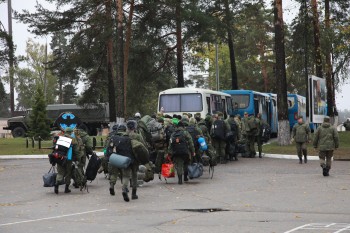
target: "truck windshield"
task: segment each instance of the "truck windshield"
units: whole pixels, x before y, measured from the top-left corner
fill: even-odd
[[[164,94],[160,96],[159,109],[163,108],[165,113],[166,112],[201,112],[203,109],[202,99],[202,95],[197,93],[192,93],[194,94]]]
[[[249,95],[243,94],[239,94],[241,95],[231,95],[232,99],[232,101],[234,108],[238,108],[243,109],[247,108],[249,106],[249,102],[250,100]]]

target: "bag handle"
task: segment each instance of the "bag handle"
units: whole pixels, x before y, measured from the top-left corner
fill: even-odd
[[[51,167],[48,172],[49,173],[56,173],[55,166],[51,166]]]

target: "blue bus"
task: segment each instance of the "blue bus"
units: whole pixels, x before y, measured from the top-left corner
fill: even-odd
[[[245,112],[256,115],[258,113],[262,114],[262,119],[270,125],[272,134],[277,134],[277,127],[278,123],[277,116],[277,94],[268,93],[270,94],[249,90],[223,90],[223,92],[231,95],[233,110],[234,114],[239,114],[242,118]]]
[[[290,125],[291,130],[296,122],[297,124],[298,117],[299,115],[303,116],[303,119],[305,122],[306,118],[306,98],[303,96],[296,94],[289,94],[287,95],[288,109],[288,117]]]

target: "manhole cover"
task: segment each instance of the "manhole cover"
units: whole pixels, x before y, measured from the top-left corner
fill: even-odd
[[[196,212],[204,213],[217,212],[224,211],[228,211],[230,210],[219,208],[209,208],[205,209],[177,209],[181,211]]]

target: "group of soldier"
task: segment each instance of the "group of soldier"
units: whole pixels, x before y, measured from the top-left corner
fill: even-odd
[[[174,162],[179,185],[189,181],[188,166],[195,162],[201,162],[205,154],[209,159],[209,165],[214,166],[218,163],[224,164],[231,160],[237,160],[237,152],[244,157],[256,157],[255,143],[257,143],[259,157],[262,158],[262,145],[264,129],[267,123],[262,120],[260,113],[256,116],[245,113],[243,119],[238,115],[231,115],[224,119],[224,114],[219,112],[201,119],[201,114],[197,112],[194,116],[190,114],[176,115],[171,116],[160,113],[151,117],[161,125],[161,135],[155,140],[151,135],[150,131],[141,119],[141,114],[137,113],[124,124],[114,125],[111,132],[106,139],[104,149],[105,155],[102,159],[102,164],[98,172],[107,172],[110,185],[109,190],[110,195],[115,195],[115,185],[119,176],[122,183],[122,196],[125,201],[129,202],[129,183],[132,188],[131,199],[138,199],[137,195],[139,162],[132,148],[132,140],[139,142],[150,152],[150,163],[147,167],[152,170],[152,174],[161,174],[162,164],[170,161]],[[63,136],[72,138],[72,152],[74,159],[63,164],[57,164],[58,170],[54,191],[57,195],[59,184],[65,182],[65,193],[71,192],[70,187],[72,166],[76,166],[82,174],[86,165],[86,156],[93,153],[91,140],[84,130],[66,128]],[[315,134],[314,143],[314,148],[319,148],[319,155],[324,176],[328,176],[334,149],[338,148],[339,142],[337,131],[329,123],[329,118],[325,118],[325,121]],[[297,152],[300,164],[304,156],[304,162],[307,163],[307,149],[306,145],[309,141],[310,128],[300,116],[298,122],[292,129],[292,140],[296,142]],[[108,161],[111,153],[118,153],[131,159],[132,163],[126,168],[120,169],[113,166]],[[130,139],[123,144],[115,145],[116,141],[122,142],[125,137]],[[75,186],[82,188],[84,182],[75,182]],[[205,143],[205,150],[200,141],[200,137]]]

